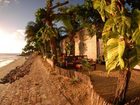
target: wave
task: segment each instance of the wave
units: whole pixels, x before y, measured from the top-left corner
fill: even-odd
[[[12,62],[18,58],[19,56],[15,54],[1,54],[0,52],[0,67],[2,67]]]
[[[0,61],[0,67],[2,67],[14,61],[15,60],[12,59],[8,60]]]

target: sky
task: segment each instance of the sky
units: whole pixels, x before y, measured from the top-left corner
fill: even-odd
[[[34,16],[35,12],[38,8],[42,8],[45,7],[45,0],[0,0],[0,53],[21,53],[22,51],[22,47],[23,49],[26,43],[25,40],[25,36],[24,31],[25,33],[25,28],[28,22],[30,21],[34,21],[35,17]],[[74,4],[84,1],[82,0],[69,0],[71,4],[72,3]],[[60,1],[58,0],[53,0],[56,1]]]

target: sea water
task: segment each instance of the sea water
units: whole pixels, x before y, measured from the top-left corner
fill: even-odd
[[[0,53],[0,67],[2,67],[12,62],[18,58],[18,54],[8,54]]]

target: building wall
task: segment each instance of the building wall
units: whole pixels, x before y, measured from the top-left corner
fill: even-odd
[[[85,32],[81,31],[83,32],[78,32],[75,37],[75,55],[81,55],[80,51],[80,48],[83,48],[81,50],[83,53],[82,55],[87,55],[88,58],[95,60],[97,59],[97,44],[96,35],[92,36],[94,37],[89,37],[87,34],[89,33]],[[80,47],[80,44],[81,40],[83,44],[83,47],[84,48]],[[81,37],[82,35],[82,39]]]
[[[96,35],[92,36],[94,37],[89,37],[88,34],[89,33],[84,30],[82,30],[78,32],[77,32],[75,36],[74,35],[75,45],[75,55],[87,55],[87,57],[96,61],[97,57],[97,44]],[[69,38],[67,37],[65,38],[61,41],[61,49],[62,47],[61,51],[64,53],[66,53],[65,49],[66,45],[66,42],[70,41],[69,40]],[[83,46],[80,46],[81,45]]]
[[[67,37],[63,39],[62,39],[60,44],[61,48],[61,52],[65,54],[66,53],[65,48],[66,50],[66,43],[69,42],[69,38]]]
[[[91,38],[89,38],[85,41],[87,48],[87,52],[86,50],[85,55],[87,55],[89,59],[90,58],[94,60],[98,59],[97,58],[97,46],[96,39],[96,35]]]
[[[103,40],[101,39],[99,39],[99,43],[98,48],[99,46],[99,50],[98,53],[99,51],[99,56],[103,56],[104,55],[104,51]]]
[[[79,42],[80,44],[79,36],[77,34],[75,37],[75,55],[79,55],[80,54],[79,49]]]

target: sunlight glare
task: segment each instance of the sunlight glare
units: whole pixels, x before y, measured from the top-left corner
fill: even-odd
[[[21,53],[23,46],[24,48],[25,42],[21,40],[19,40],[17,38],[18,36],[17,35],[13,33],[9,33],[1,29],[0,30],[0,53]]]

